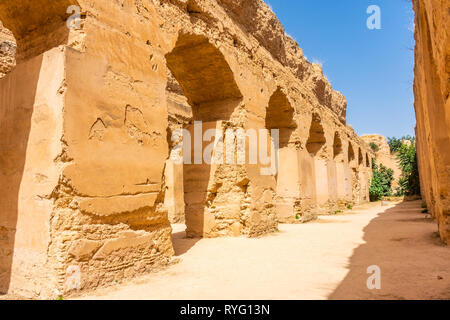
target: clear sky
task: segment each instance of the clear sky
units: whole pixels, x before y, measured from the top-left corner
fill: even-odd
[[[286,32],[298,42],[309,61],[322,64],[324,72],[334,88],[344,94],[348,101],[347,119],[359,135],[365,134],[378,133],[388,137],[408,135],[414,135],[415,122],[413,89],[414,45],[414,17],[411,0],[266,0],[285,27]],[[381,10],[381,30],[368,30],[366,22],[370,15],[365,12],[370,5],[378,5]]]

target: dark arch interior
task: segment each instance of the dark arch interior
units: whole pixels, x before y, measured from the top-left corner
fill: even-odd
[[[78,1],[74,0],[21,0],[19,6],[16,0],[2,0],[0,3],[0,19],[5,27],[12,31],[17,42],[17,62],[37,56],[50,49],[67,42],[69,31],[66,24],[67,20],[72,14],[67,12],[71,5],[79,6]]]
[[[217,121],[229,121],[231,116],[242,101],[242,95],[235,81],[233,73],[225,58],[219,49],[212,45],[206,37],[188,33],[180,33],[174,49],[166,55],[167,66],[169,70],[167,90],[183,97],[192,110],[190,119],[185,119],[183,127],[191,132],[191,140],[195,138],[191,125],[193,121],[202,121],[204,130],[208,125],[215,128]],[[210,182],[211,166],[205,163],[199,164],[184,164],[183,167],[183,175],[185,210],[185,216],[188,237],[204,237],[204,216],[215,195],[207,192]],[[194,149],[191,150],[191,163],[193,163]],[[191,148],[196,144],[191,141]]]
[[[265,125],[267,130],[278,129],[279,131],[279,135],[280,143],[279,147],[282,148],[287,146],[291,137],[292,133],[297,126],[293,118],[294,110],[287,98],[285,94],[284,94],[279,87],[275,92],[270,99],[266,114]]]
[[[334,137],[333,150],[333,156],[334,160],[338,162],[342,162],[344,161],[343,152],[342,140],[341,139],[339,133],[336,132]]]
[[[326,140],[323,125],[322,127],[321,119],[319,115],[315,113],[312,117],[311,125],[310,129],[309,136],[306,147],[307,147],[308,152],[314,156],[316,156],[326,143]]]
[[[350,165],[355,159],[355,153],[353,147],[351,143],[349,143],[348,152],[348,161]]]
[[[173,75],[180,85],[185,96],[192,107],[194,120],[205,121],[209,121],[228,120],[235,109],[242,99],[242,95],[234,79],[233,73],[223,55],[218,48],[212,45],[206,37],[193,34],[181,33],[175,47],[170,53],[166,55],[167,65]]]

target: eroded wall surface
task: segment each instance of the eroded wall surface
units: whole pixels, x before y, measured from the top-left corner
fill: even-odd
[[[416,42],[415,59],[415,78],[414,87],[417,124],[416,130],[419,168],[420,173],[422,194],[431,212],[438,222],[441,237],[445,242],[450,243],[450,154],[449,150],[450,140],[450,102],[449,98],[450,86],[450,3],[445,0],[413,0],[416,15],[415,22],[416,26],[415,35]]]
[[[109,284],[147,272],[168,264],[173,254],[170,222],[186,222],[188,237],[241,236],[257,237],[277,230],[278,222],[298,222],[312,214],[329,213],[349,205],[367,201],[371,175],[370,167],[363,159],[374,157],[370,149],[345,122],[346,102],[342,94],[333,90],[319,66],[309,63],[294,40],[287,36],[273,12],[261,1],[196,0],[88,1],[62,0],[43,2],[5,0],[0,5],[0,18],[17,40],[17,66],[0,80],[1,100],[0,112],[1,134],[12,139],[2,139],[0,187],[2,191],[0,228],[1,238],[0,290],[32,297],[50,297]],[[197,164],[194,150],[191,164],[177,163],[177,144],[188,139],[172,134],[180,129],[195,137],[195,121],[202,121],[201,135],[211,128],[218,130],[280,129],[279,171],[272,174],[260,174],[265,165],[249,163]],[[72,5],[80,6],[81,14],[78,27],[67,28],[67,8]],[[247,142],[243,147],[234,139],[225,139],[222,150],[214,149],[214,154],[251,148]]]
[[[16,43],[14,38],[12,34],[8,29],[4,28],[0,20],[0,78],[2,78],[8,73],[12,70],[15,65]]]

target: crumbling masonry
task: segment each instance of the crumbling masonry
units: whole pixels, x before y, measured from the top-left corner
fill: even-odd
[[[316,214],[333,212],[348,205],[368,202],[373,153],[346,123],[346,100],[340,93],[333,90],[319,66],[308,62],[295,41],[287,35],[271,10],[260,0],[78,0],[3,0],[0,4],[0,21],[14,36],[17,46],[1,52],[1,72],[7,75],[0,79],[0,291],[31,297],[50,298],[76,290],[93,288],[136,276],[168,264],[173,254],[170,222],[186,222],[188,237],[246,236],[255,237],[276,231],[278,222],[296,223]],[[176,144],[173,133],[180,129],[192,133],[195,121],[202,121],[203,129],[280,129],[279,171],[272,175],[261,175],[262,164],[178,164],[171,158]],[[68,8],[71,4],[81,7],[80,28],[67,28]],[[3,28],[2,41],[14,44],[11,35]],[[236,148],[233,140],[226,148]]]

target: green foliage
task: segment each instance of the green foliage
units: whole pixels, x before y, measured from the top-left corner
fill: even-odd
[[[346,207],[348,210],[352,210],[353,208],[354,207],[350,204],[349,203]]]
[[[376,143],[372,142],[369,144],[369,145],[374,152],[378,152],[379,151],[379,147]]]
[[[399,180],[399,184],[400,186],[397,190],[397,195],[401,196],[404,195],[410,196],[413,195],[420,195],[420,184],[418,167],[417,160],[417,156],[416,147],[414,143],[409,146],[404,144],[398,149],[398,153],[397,157],[399,161],[399,164],[402,170],[402,175]]]
[[[388,138],[388,142],[390,149],[391,153],[397,152],[399,148],[400,148],[402,144],[401,139],[398,139],[394,137],[390,138]]]
[[[381,164],[379,168],[373,161],[373,177],[372,184],[369,191],[370,193],[370,201],[377,201],[381,200],[385,196],[389,196],[393,194],[391,189],[392,183],[394,179],[393,174],[394,176],[394,171],[388,168]]]
[[[391,153],[398,152],[400,148],[401,148],[403,144],[402,141],[407,140],[411,142],[411,144],[415,144],[415,137],[412,137],[409,135],[399,138],[391,137],[388,138],[388,142],[390,149]]]

